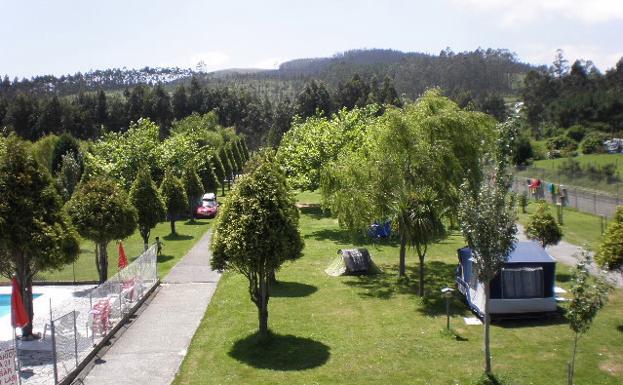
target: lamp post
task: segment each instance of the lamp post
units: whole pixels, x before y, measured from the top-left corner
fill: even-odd
[[[450,299],[454,290],[452,288],[446,287],[442,289],[441,288],[441,292],[444,297],[445,297],[446,301],[446,306],[447,324],[447,328],[449,331],[450,327]]]

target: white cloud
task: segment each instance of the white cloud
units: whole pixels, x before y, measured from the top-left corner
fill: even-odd
[[[505,25],[515,25],[519,23],[532,21],[543,18],[561,16],[572,20],[576,20],[589,24],[623,19],[623,1],[619,0],[452,0],[453,3],[467,9],[490,13]]]
[[[279,66],[284,60],[280,58],[272,57],[274,58],[267,58],[260,61],[256,63],[251,67],[253,68],[270,69],[277,69]]]
[[[603,72],[615,66],[619,59],[623,58],[623,50],[614,51],[591,45],[572,45],[568,44],[554,47],[551,47],[539,44],[527,45],[516,50],[521,60],[534,64],[540,64],[551,65],[554,59],[556,49],[559,48],[563,50],[564,57],[567,59],[570,65],[576,60],[590,60]]]

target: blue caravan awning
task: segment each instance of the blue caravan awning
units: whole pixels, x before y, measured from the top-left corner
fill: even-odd
[[[507,263],[556,263],[555,259],[550,256],[537,242],[530,241],[515,242],[515,248],[509,257]]]

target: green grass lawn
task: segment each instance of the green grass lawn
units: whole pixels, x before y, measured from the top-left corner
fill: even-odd
[[[563,212],[563,240],[576,245],[581,246],[587,244],[591,250],[596,251],[602,240],[601,229],[601,217],[586,213],[580,212],[572,208],[565,208]],[[530,201],[526,214],[523,214],[519,208],[518,213],[519,221],[522,225],[526,226],[529,216],[535,212],[537,205],[534,201]],[[556,207],[551,204],[547,204],[550,208],[550,212],[556,219]]]
[[[570,158],[578,161],[583,167],[590,164],[599,166],[610,163],[614,164],[618,166],[617,171],[622,171],[623,167],[623,154],[589,154]],[[553,159],[539,160],[534,162],[535,167],[553,170],[557,169],[562,162],[569,158],[559,158],[557,159]]]
[[[568,177],[559,173],[560,164],[571,158],[559,158],[534,161],[532,166],[524,170],[517,172],[517,176],[543,179],[551,182],[558,183],[585,188],[591,190],[601,191],[615,195],[623,195],[623,190],[621,182],[613,183],[608,183],[603,180],[594,180],[587,177]],[[611,163],[617,165],[617,173],[619,177],[623,179],[623,154],[592,154],[588,155],[582,155],[572,158],[580,163],[582,167],[589,165],[593,165],[600,166]]]
[[[162,222],[153,229],[150,236],[150,244],[155,243],[155,237],[159,236],[164,245],[162,255],[158,257],[158,269],[159,277],[164,277],[169,271],[187,252],[192,246],[208,229],[213,220],[198,220],[193,224],[186,220],[176,221],[177,236],[170,235],[170,222]],[[98,276],[95,263],[95,249],[93,241],[83,240],[81,244],[81,250],[78,260],[72,265],[68,265],[59,271],[45,272],[37,276],[40,280],[55,281],[74,281],[74,271],[76,281],[98,281]],[[138,257],[143,251],[143,242],[138,231],[123,241],[124,246],[129,262]],[[117,243],[113,241],[108,245],[109,263],[109,277],[117,272],[118,250]]]
[[[430,247],[427,262],[426,298],[417,297],[416,259],[412,250],[408,257],[409,279],[397,281],[398,246],[392,243],[365,245],[385,274],[363,277],[329,277],[323,271],[334,258],[338,249],[353,246],[346,233],[339,229],[335,220],[324,215],[318,207],[303,207],[300,228],[305,240],[304,257],[286,264],[276,275],[280,283],[273,287],[269,307],[269,324],[274,334],[269,344],[257,344],[257,310],[250,300],[245,278],[235,273],[224,274],[180,369],[174,384],[469,384],[482,373],[482,326],[465,326],[462,316],[473,316],[457,296],[451,304],[453,334],[445,333],[445,304],[438,292],[443,286],[454,286],[454,272],[457,261],[456,249],[464,245],[461,236],[455,233],[446,240]],[[513,384],[566,385],[566,363],[570,356],[572,341],[571,331],[562,316],[548,320],[506,322],[492,327],[492,352],[495,372]],[[620,384],[623,377],[623,293],[620,289],[611,296],[610,302],[597,318],[591,331],[580,342],[576,382],[580,384]],[[568,268],[561,265],[558,269],[558,285],[568,287]],[[303,193],[298,196],[307,198],[303,203],[318,202],[317,194]]]

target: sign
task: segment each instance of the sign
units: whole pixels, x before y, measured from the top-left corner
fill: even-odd
[[[16,357],[14,348],[7,348],[9,349],[0,350],[0,385],[18,385],[18,377],[16,369]]]

